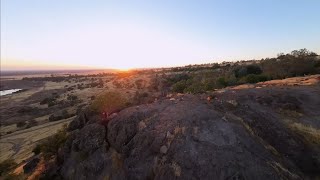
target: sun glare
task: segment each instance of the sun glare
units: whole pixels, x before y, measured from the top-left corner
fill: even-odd
[[[132,70],[131,68],[122,68],[118,69],[120,72],[128,72]]]

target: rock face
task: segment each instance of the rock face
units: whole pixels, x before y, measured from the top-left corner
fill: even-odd
[[[319,141],[308,141],[306,137],[291,127],[292,123],[297,122],[319,129],[320,125],[320,86],[311,87],[270,88],[230,91],[209,94],[213,98],[208,101],[205,96],[185,95],[159,100],[155,103],[132,107],[123,110],[108,123],[107,127],[96,123],[90,123],[90,117],[85,114],[79,116],[70,126],[71,133],[62,151],[59,174],[65,179],[310,179],[320,176]]]

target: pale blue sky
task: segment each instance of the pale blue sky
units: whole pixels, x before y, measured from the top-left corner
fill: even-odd
[[[252,0],[188,1],[184,0],[146,1],[139,0],[125,1],[69,0],[1,0],[1,63],[2,69],[27,69],[67,67],[73,66],[78,67],[83,66],[111,68],[153,67],[208,63],[226,60],[257,59],[274,56],[280,52],[289,52],[295,49],[305,48],[320,53],[320,0]]]

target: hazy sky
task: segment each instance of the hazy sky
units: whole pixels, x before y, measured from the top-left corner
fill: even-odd
[[[72,0],[1,0],[1,69],[46,69],[95,67],[100,68],[125,68],[169,66],[216,62],[226,60],[257,59],[276,56],[278,52],[289,52],[295,49],[305,48],[320,53],[320,0],[214,0],[208,1],[198,0],[164,0],[158,1],[154,0],[144,1],[138,0],[122,1]]]

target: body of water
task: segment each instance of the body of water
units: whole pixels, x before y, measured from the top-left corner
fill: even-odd
[[[11,90],[6,90],[0,91],[0,96],[8,95],[19,91],[23,89],[9,89]]]

